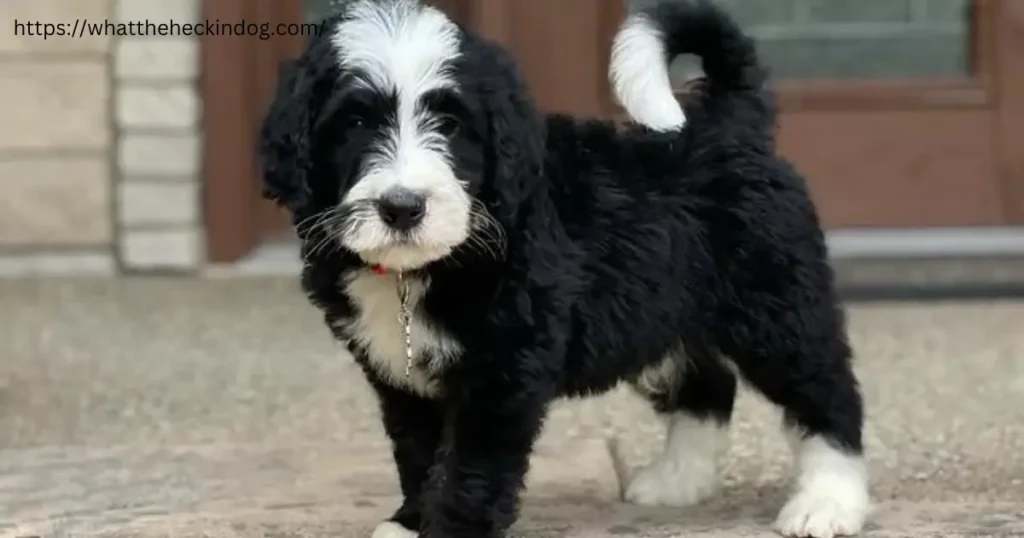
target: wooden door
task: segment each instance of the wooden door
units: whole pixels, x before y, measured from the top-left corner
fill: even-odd
[[[207,232],[207,255],[210,262],[231,262],[242,258],[261,242],[287,236],[290,232],[288,216],[284,211],[262,199],[258,168],[255,156],[257,132],[275,83],[280,61],[297,53],[305,35],[311,31],[311,27],[303,24],[303,14],[296,1],[258,0],[203,0],[203,15],[206,20],[235,21],[241,20],[266,24],[273,35],[267,39],[249,35],[228,35],[206,36],[202,38],[202,70],[205,188],[205,217]]]
[[[1020,156],[1022,109],[1022,20],[1023,2],[1016,0],[723,0],[757,41],[763,61],[771,67],[781,106],[780,151],[795,161],[808,178],[825,225],[830,228],[872,227],[897,228],[992,226],[1022,223],[1022,173]],[[678,63],[674,73],[685,80],[688,63]],[[636,8],[649,0],[625,0]]]
[[[757,39],[766,62],[773,67],[782,113],[780,119],[780,147],[807,175],[826,226],[831,228],[880,227],[992,226],[1024,223],[1024,50],[1024,0],[718,0],[728,5]],[[235,261],[263,240],[289,236],[286,218],[259,196],[253,153],[255,129],[273,85],[277,60],[297,53],[302,36],[278,36],[264,42],[254,38],[217,36],[204,42],[204,75],[207,139],[207,219],[211,261]],[[540,105],[547,110],[591,116],[617,116],[606,81],[611,37],[627,10],[654,0],[431,0],[433,4],[513,50]],[[294,21],[317,18],[339,0],[205,0],[207,18]],[[688,66],[683,60],[673,69],[683,83]]]

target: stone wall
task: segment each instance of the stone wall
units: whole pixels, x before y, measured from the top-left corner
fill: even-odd
[[[112,0],[4,0],[0,8],[5,27],[0,32],[0,239],[1,266],[13,270],[56,270],[65,265],[100,272],[111,272],[115,265],[113,257],[114,227],[111,216],[113,167],[110,159],[117,138],[110,120],[112,87],[110,75],[112,39],[107,36],[85,37],[79,39],[17,35],[29,31],[24,27],[14,28],[15,23],[52,22],[91,18],[101,21],[112,15]]]
[[[200,201],[202,139],[200,131],[201,105],[198,83],[200,67],[199,40],[189,36],[144,36],[117,38],[114,53],[114,68],[117,138],[117,223],[119,234],[118,260],[129,270],[169,269],[184,270],[195,268],[204,261]],[[150,20],[159,23],[170,21],[194,22],[200,20],[200,0],[117,0],[116,18],[123,22]]]
[[[6,27],[0,33],[0,244],[0,274],[77,272],[114,273],[120,270],[194,270],[202,260],[200,193],[201,147],[198,40],[192,37],[115,37],[108,32],[78,37],[25,35],[40,28],[29,28],[26,24],[102,25],[107,22],[197,20],[199,0],[3,0],[0,4],[0,19]]]

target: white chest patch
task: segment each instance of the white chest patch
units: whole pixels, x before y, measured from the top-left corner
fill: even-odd
[[[359,313],[344,327],[352,339],[366,349],[371,363],[385,380],[395,386],[408,388],[423,396],[437,396],[438,389],[430,374],[439,372],[462,352],[462,347],[455,339],[434,329],[425,323],[417,307],[426,290],[426,284],[417,278],[409,281],[408,307],[412,313],[410,337],[414,363],[406,376],[407,356],[405,332],[401,320],[401,306],[396,275],[378,275],[367,270],[350,274],[340,283]]]

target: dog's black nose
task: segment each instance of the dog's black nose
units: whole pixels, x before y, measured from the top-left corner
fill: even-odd
[[[380,197],[377,203],[380,216],[383,222],[396,230],[405,231],[413,228],[421,222],[425,214],[426,200],[424,196],[406,188],[397,187],[389,190]]]

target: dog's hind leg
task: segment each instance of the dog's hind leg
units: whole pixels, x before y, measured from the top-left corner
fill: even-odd
[[[625,500],[641,505],[686,506],[696,504],[713,494],[720,484],[721,458],[728,447],[728,429],[736,392],[737,380],[732,371],[713,354],[680,352],[669,354],[659,365],[646,370],[632,383],[635,389],[650,401],[657,412],[667,418],[668,429],[663,450],[652,462],[638,471],[630,480],[624,491]]]
[[[863,403],[851,364],[851,351],[846,341],[843,314],[830,294],[786,293],[769,301],[759,300],[764,296],[751,294],[733,307],[720,332],[720,346],[734,361],[744,378],[784,411],[785,425],[791,435],[797,464],[796,491],[777,517],[776,528],[784,536],[822,538],[851,535],[860,531],[870,508],[862,443]]]

